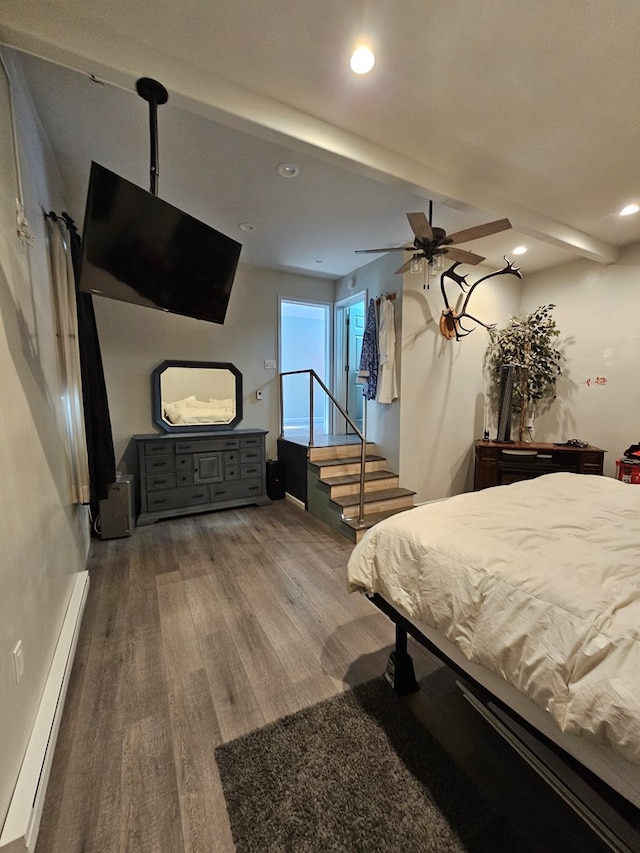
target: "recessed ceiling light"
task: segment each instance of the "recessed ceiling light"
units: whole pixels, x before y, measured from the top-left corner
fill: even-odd
[[[634,214],[640,212],[640,207],[636,203],[632,203],[627,205],[620,211],[619,216],[626,216]]]
[[[250,232],[255,231],[255,226],[252,224],[247,222],[243,222],[238,225],[239,229],[246,232]]]
[[[372,70],[375,63],[375,58],[370,48],[364,44],[355,49],[351,57],[350,66],[354,73],[361,74],[365,74]]]
[[[514,255],[521,255],[527,252],[527,247],[522,245],[515,247],[512,251]]]
[[[294,164],[288,163],[282,163],[277,166],[276,170],[279,175],[286,178],[291,178],[296,177],[299,173],[299,167]]]

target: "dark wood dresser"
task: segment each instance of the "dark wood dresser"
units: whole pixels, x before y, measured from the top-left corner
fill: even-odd
[[[199,433],[137,435],[133,437],[137,447],[138,466],[137,493],[137,526],[149,524],[163,518],[252,504],[270,504],[266,488],[266,457],[265,442],[267,430],[243,429]]]
[[[560,471],[602,475],[605,450],[589,445],[583,448],[549,443],[506,443],[487,440],[475,440],[475,457],[474,490],[478,490],[493,486],[529,479],[545,474]]]

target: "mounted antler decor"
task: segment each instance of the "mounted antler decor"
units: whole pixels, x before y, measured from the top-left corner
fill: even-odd
[[[461,322],[462,319],[467,318],[489,330],[494,329],[496,324],[486,324],[466,311],[470,300],[474,291],[479,284],[493,277],[501,275],[514,275],[519,278],[523,278],[520,272],[505,256],[506,267],[488,274],[480,278],[470,286],[468,291],[464,291],[467,285],[466,276],[459,275],[456,271],[461,262],[456,262],[441,274],[440,279],[441,290],[445,305],[439,323],[440,332],[445,338],[458,340],[474,331],[464,327]],[[459,312],[450,305],[444,283],[447,278],[455,281],[466,296]]]

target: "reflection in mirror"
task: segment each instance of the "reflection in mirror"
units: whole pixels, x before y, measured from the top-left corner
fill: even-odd
[[[152,376],[152,388],[154,421],[165,431],[207,431],[233,428],[242,418],[242,375],[233,364],[218,362],[165,361],[154,370]]]

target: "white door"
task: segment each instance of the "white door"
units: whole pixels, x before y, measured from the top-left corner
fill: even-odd
[[[357,380],[365,325],[365,293],[360,293],[336,304],[336,349],[335,356],[336,372],[335,383],[337,399],[361,432],[363,427],[363,384]],[[336,420],[336,433],[352,433],[353,429],[345,419],[339,416]]]

